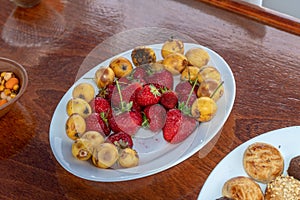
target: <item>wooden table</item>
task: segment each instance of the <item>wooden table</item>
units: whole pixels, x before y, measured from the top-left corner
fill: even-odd
[[[210,4],[192,0],[144,1],[130,0],[126,1],[54,0],[45,0],[38,6],[28,10],[17,8],[9,1],[1,1],[0,12],[0,56],[10,58],[24,65],[29,75],[28,89],[11,111],[0,120],[0,181],[0,199],[167,199],[196,199],[207,177],[221,159],[236,147],[251,138],[272,130],[300,124],[299,112],[300,108],[300,39],[294,31],[276,29],[272,24],[266,25],[259,15],[253,20],[250,14],[245,13],[246,7],[233,3],[235,10],[243,11],[244,15],[219,8]],[[71,87],[78,75],[78,71],[84,62],[91,65],[99,63],[108,56],[104,48],[99,54],[104,57],[92,57],[100,44],[123,32],[146,27],[166,28],[184,33],[199,43],[213,50],[225,59],[232,69],[236,82],[236,100],[232,111],[213,147],[209,148],[205,154],[197,153],[185,161],[167,170],[151,176],[131,181],[106,183],[88,181],[77,177],[64,170],[56,160],[51,150],[49,142],[49,127],[55,108],[67,90]],[[116,47],[117,51],[131,47],[143,39],[128,37]],[[283,18],[276,18],[277,23]]]

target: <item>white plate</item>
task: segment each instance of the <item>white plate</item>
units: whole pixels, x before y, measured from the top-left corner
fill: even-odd
[[[210,64],[215,66],[220,72],[224,81],[224,96],[217,102],[218,106],[218,110],[216,116],[209,122],[200,124],[193,134],[189,136],[186,140],[179,144],[173,145],[166,142],[161,133],[153,137],[145,138],[134,138],[134,149],[136,149],[140,157],[140,163],[137,167],[126,169],[117,170],[107,169],[98,169],[89,162],[75,160],[71,153],[71,146],[73,141],[68,138],[65,132],[65,123],[68,117],[66,113],[66,103],[72,96],[72,90],[79,82],[89,82],[96,87],[92,80],[87,78],[94,77],[95,71],[102,66],[108,66],[112,58],[107,60],[90,70],[83,76],[68,90],[59,103],[54,113],[51,123],[49,136],[51,148],[58,162],[69,172],[79,177],[89,180],[105,182],[111,182],[131,180],[155,174],[174,166],[188,158],[201,149],[206,144],[220,131],[228,117],[232,109],[234,102],[236,89],[235,85],[235,81],[231,70],[227,63],[218,54],[211,50],[202,46],[194,44],[185,43],[185,51],[193,47],[201,47],[207,50],[211,57]],[[148,45],[154,49],[158,60],[162,59],[160,52],[162,44]],[[132,49],[115,56],[123,56],[131,60],[130,56]]]
[[[209,199],[214,200],[222,196],[222,188],[225,182],[231,178],[238,176],[247,176],[246,172],[244,171],[242,162],[243,154],[246,148],[251,144],[255,142],[263,142],[268,143],[278,148],[282,154],[284,158],[284,174],[287,174],[287,170],[290,160],[294,157],[300,155],[299,143],[300,139],[300,126],[295,126],[293,127],[283,128],[266,133],[258,136],[244,143],[235,149],[224,158],[215,168],[211,173],[203,186],[197,200],[205,200]],[[265,191],[266,185],[259,183],[260,186],[263,192]]]

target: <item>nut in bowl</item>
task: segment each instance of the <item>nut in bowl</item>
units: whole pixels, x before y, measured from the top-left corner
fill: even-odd
[[[0,57],[0,117],[4,116],[12,107],[19,99],[23,94],[27,87],[28,81],[28,76],[26,71],[23,67],[23,66],[16,62],[7,58]]]

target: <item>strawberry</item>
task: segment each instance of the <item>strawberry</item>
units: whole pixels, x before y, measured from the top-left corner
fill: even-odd
[[[122,101],[125,103],[129,103],[134,100],[137,92],[141,89],[142,89],[142,85],[139,83],[137,82],[132,83],[127,84],[121,83],[120,86],[120,90],[122,98]],[[111,100],[111,103],[113,107],[119,107],[121,102],[121,100],[119,92],[116,86],[115,89],[113,92]]]
[[[189,100],[187,104],[190,107],[197,98],[197,96],[195,90],[193,90],[193,86],[187,81],[181,81],[181,82],[177,84],[175,88],[175,92],[177,93],[178,97],[178,102],[187,102],[185,101]],[[190,98],[189,99],[190,92],[191,94]]]
[[[128,85],[124,87],[124,84],[119,84],[118,80],[117,79],[116,84],[117,94],[112,94],[116,96],[112,96],[112,100],[115,99],[116,102],[111,102],[117,105],[116,101],[120,103],[119,104],[116,108],[115,106],[113,114],[108,120],[111,128],[114,132],[118,132],[122,131],[130,135],[134,135],[138,130],[140,127],[142,123],[142,115],[140,112],[134,111],[132,109],[133,103],[132,99],[136,100],[136,93],[135,93],[138,89],[142,87],[139,83],[136,82]],[[122,85],[124,88],[121,93],[121,89]]]
[[[142,89],[136,94],[136,102],[141,106],[145,106],[152,105],[158,103],[161,97],[161,94],[157,87],[156,87],[152,84],[145,84]]]
[[[85,119],[86,123],[86,131],[96,131],[105,135],[109,135],[111,131],[110,127],[108,126],[108,122],[106,118],[105,118],[103,114],[102,115],[98,113],[93,113],[90,115]]]
[[[142,116],[140,112],[128,111],[126,111],[112,116],[112,117],[108,119],[108,121],[113,132],[119,132],[121,131],[126,133],[130,135],[134,135],[139,129],[142,123]]]
[[[96,96],[105,98],[105,100],[106,98],[109,102],[111,98],[111,96],[115,87],[115,83],[107,85],[105,88],[100,88],[97,95]]]
[[[158,84],[162,86],[167,87],[169,89],[173,89],[173,86],[174,82],[172,73],[167,70],[163,69],[163,70],[156,72],[151,72],[147,73],[150,75],[145,78],[147,83],[154,84]]]
[[[90,105],[92,109],[92,111],[100,114],[103,113],[108,117],[110,116],[112,112],[110,104],[108,100],[102,97],[96,96],[90,103]]]
[[[142,118],[142,114],[139,112],[134,111],[130,111],[129,113],[131,118],[134,122],[136,125],[141,126],[142,124],[142,120],[143,122]]]
[[[130,77],[132,76],[126,76],[128,77],[124,77],[119,80],[121,84],[122,83],[126,83],[129,84],[134,83],[138,83],[142,85],[146,84],[146,81],[145,80],[141,78],[137,79]]]
[[[194,94],[197,97],[194,90],[197,83],[198,82],[194,82],[192,86],[189,82],[180,82],[178,87],[174,88],[180,93],[181,97],[187,98],[186,99],[186,101],[182,101],[178,103],[178,108],[170,109],[167,113],[166,122],[164,127],[163,128],[163,135],[166,141],[173,144],[181,142],[194,132],[195,129],[197,128],[198,122],[195,118],[191,117],[191,107],[189,103]]]
[[[135,68],[132,74],[132,77],[135,79],[143,79],[145,78],[147,74],[147,70],[146,67],[141,67],[143,66]]]
[[[110,127],[113,133],[114,132],[116,133],[121,132],[121,130],[118,125],[115,119],[114,115],[112,115],[109,119],[108,117],[108,122]]]
[[[140,67],[142,66],[135,68],[132,72],[132,73],[125,77],[124,77],[127,81],[132,83],[134,82],[138,82],[142,84],[146,84],[145,78],[147,75],[147,68],[145,67]],[[121,78],[119,82],[123,82],[123,78],[122,80]]]
[[[151,131],[156,132],[160,131],[164,126],[165,125],[166,117],[166,111],[164,107],[159,104],[156,104],[152,105],[145,107],[143,111],[144,113],[144,120],[142,126],[145,127],[149,128]]]
[[[166,141],[173,144],[181,142],[186,139],[189,135],[193,133],[197,126],[197,120],[187,115],[186,115],[178,109],[172,109],[167,112],[166,122],[164,127],[163,128],[163,136]]]
[[[141,106],[137,103],[136,98],[136,97],[140,90],[142,90],[142,87],[138,87],[138,89],[137,87],[133,95],[131,96],[130,101],[131,103],[132,101],[132,106],[131,111],[140,112],[141,112]]]
[[[165,92],[164,92],[161,97],[160,102],[160,104],[164,106],[166,109],[170,109],[175,108],[178,102],[178,98],[176,93],[174,91],[170,90]]]
[[[131,148],[133,147],[133,142],[132,137],[128,134],[124,132],[117,132],[119,133],[114,133],[110,135],[109,136],[106,141],[109,142],[113,143],[115,145],[120,148],[124,149],[128,147]]]

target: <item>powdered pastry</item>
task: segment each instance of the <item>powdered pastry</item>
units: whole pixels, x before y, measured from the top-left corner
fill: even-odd
[[[300,181],[296,179],[295,179],[291,176],[286,176],[280,175],[282,176],[279,176],[274,180],[267,184],[265,195],[265,200],[300,200]]]

